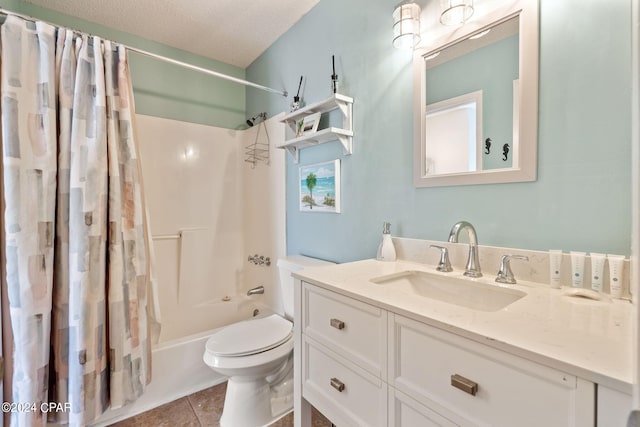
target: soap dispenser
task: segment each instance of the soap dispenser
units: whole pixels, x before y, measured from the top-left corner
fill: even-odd
[[[383,237],[381,242],[378,248],[377,255],[376,259],[382,261],[396,261],[396,253],[391,236],[390,232],[390,228],[391,224],[388,222],[383,222]]]

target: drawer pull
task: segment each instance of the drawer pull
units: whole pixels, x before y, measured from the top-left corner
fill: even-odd
[[[335,328],[340,330],[345,328],[345,323],[342,321],[338,319],[332,318],[330,321],[330,325]]]
[[[342,392],[345,388],[345,384],[336,378],[331,378],[330,382],[331,386],[337,390],[338,392]]]
[[[465,392],[474,396],[476,395],[478,388],[478,384],[468,379],[457,374],[453,374],[455,375],[451,375],[451,385]]]

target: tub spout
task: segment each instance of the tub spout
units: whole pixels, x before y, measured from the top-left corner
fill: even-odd
[[[247,296],[249,296],[259,294],[264,294],[264,286],[259,286],[251,289],[247,292]]]

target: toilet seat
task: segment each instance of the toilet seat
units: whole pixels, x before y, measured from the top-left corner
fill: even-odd
[[[330,264],[301,256],[295,256],[278,259],[279,275],[279,288],[281,292],[283,315],[249,320],[220,329],[208,338],[202,360],[218,375],[228,378],[223,412],[220,418],[220,425],[224,427],[250,427],[271,425],[277,420],[293,409],[294,382],[293,367],[294,338],[292,323],[283,317],[293,318],[296,283],[291,273],[309,265]]]
[[[207,340],[205,353],[214,357],[242,357],[265,352],[281,345],[291,338],[293,334],[293,324],[288,320],[278,315],[274,314],[264,318],[247,320],[230,325],[215,333]]]

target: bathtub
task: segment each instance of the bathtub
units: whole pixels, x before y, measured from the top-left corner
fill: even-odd
[[[152,349],[152,380],[142,396],[134,403],[118,409],[108,409],[92,426],[98,427],[107,426],[113,423],[133,416],[185,396],[226,381],[226,377],[220,376],[203,363],[203,355],[207,339],[216,331],[228,324],[255,317],[261,317],[273,314],[272,310],[259,302],[260,298],[241,296],[235,296],[229,301],[216,300],[199,304],[201,310],[208,310],[210,315],[217,312],[225,317],[214,316],[222,319],[216,328],[184,337],[160,343]]]

